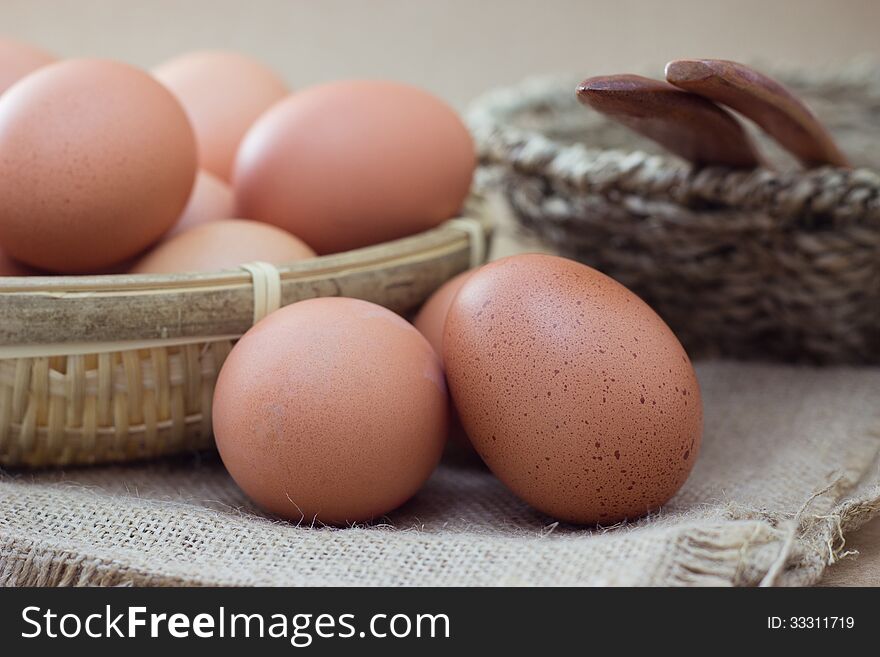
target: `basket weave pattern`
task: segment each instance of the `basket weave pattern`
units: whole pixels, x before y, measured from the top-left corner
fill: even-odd
[[[469,119],[477,134],[484,166],[496,174],[490,177],[503,192],[518,222],[563,253],[608,273],[641,296],[663,316],[693,356],[724,356],[832,363],[880,363],[880,175],[880,75],[875,71],[854,71],[820,80],[791,76],[786,80],[821,116],[858,168],[799,170],[767,141],[756,136],[774,164],[773,169],[734,171],[718,168],[695,170],[674,157],[659,153],[649,142],[576,103],[574,78],[537,80],[490,94],[476,105]]]
[[[211,406],[214,383],[220,368],[232,346],[232,341],[224,340],[198,345],[81,355],[0,360],[0,462],[9,465],[59,465],[131,460],[190,450],[204,449],[211,445]]]
[[[454,219],[435,229],[414,236],[358,250],[275,267],[259,263],[224,272],[165,275],[0,278],[0,466],[36,467],[128,461],[212,447],[211,421],[214,383],[235,340],[263,315],[280,306],[319,296],[346,296],[369,300],[401,313],[412,311],[443,282],[483,260],[489,224],[476,219]]]

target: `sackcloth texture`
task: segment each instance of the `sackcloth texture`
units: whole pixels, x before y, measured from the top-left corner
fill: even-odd
[[[689,481],[667,506],[649,517],[607,528],[582,528],[554,522],[521,503],[481,466],[444,462],[414,500],[373,524],[340,529],[281,522],[262,515],[233,484],[214,453],[132,465],[34,472],[5,472],[0,479],[0,583],[8,585],[806,585],[816,583],[830,563],[849,556],[844,536],[880,510],[880,368],[818,368],[711,361],[696,366],[704,395],[706,423],[702,452]]]

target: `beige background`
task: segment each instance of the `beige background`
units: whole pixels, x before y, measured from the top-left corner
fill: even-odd
[[[0,0],[0,34],[34,42],[63,56],[98,56],[119,58],[148,68],[179,52],[201,47],[243,49],[273,65],[295,88],[326,79],[367,76],[400,79],[425,86],[460,107],[488,87],[512,83],[525,76],[551,71],[574,71],[584,76],[653,68],[660,76],[664,62],[675,57],[710,56],[795,66],[832,66],[861,55],[880,56],[880,1],[874,0],[585,0],[435,0],[197,0],[186,2],[166,0]],[[876,584],[880,579],[880,522],[875,522],[851,539],[863,558],[836,566],[825,580],[830,584]]]
[[[661,75],[664,62],[675,57],[709,56],[809,66],[833,64],[865,52],[880,53],[880,1],[871,0],[471,0],[0,0],[0,33],[29,40],[66,56],[102,56],[118,58],[149,67],[178,52],[205,47],[236,48],[262,58],[280,70],[294,87],[337,77],[387,77],[420,83],[460,106],[488,87],[513,82],[526,75],[550,71],[574,71],[583,75],[624,72],[650,65]]]

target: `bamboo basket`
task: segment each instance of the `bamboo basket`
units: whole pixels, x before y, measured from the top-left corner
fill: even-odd
[[[490,93],[475,103],[467,117],[478,143],[485,181],[493,181],[483,192],[501,191],[518,223],[556,251],[600,269],[633,290],[660,313],[694,357],[726,357],[820,363],[880,364],[880,65],[868,62],[833,71],[781,72],[778,76],[803,97],[829,128],[857,168],[851,170],[828,167],[804,171],[759,132],[753,134],[772,166],[751,171],[735,171],[718,167],[695,169],[647,140],[579,104],[574,91],[583,75],[539,78]]]
[[[433,291],[451,277],[483,261],[491,228],[485,219],[454,219],[437,228],[414,236],[366,248],[276,267],[257,262],[237,270],[208,273],[164,275],[115,275],[68,277],[0,277],[0,466],[39,467],[135,460],[212,447],[211,407],[216,377],[235,340],[260,318],[280,306],[313,297],[346,295],[374,302],[401,313],[412,311]]]

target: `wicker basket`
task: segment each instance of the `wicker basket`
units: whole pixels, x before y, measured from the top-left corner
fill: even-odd
[[[367,248],[277,267],[256,263],[238,270],[202,274],[0,278],[0,465],[30,467],[130,460],[211,447],[211,405],[216,377],[235,340],[257,320],[279,306],[317,296],[349,296],[373,301],[402,313],[415,309],[438,285],[484,259],[489,223],[479,219],[457,219],[419,235]]]
[[[762,136],[755,135],[774,167],[748,172],[711,168],[695,170],[673,156],[664,155],[649,142],[580,105],[575,99],[576,77],[533,80],[514,88],[495,91],[477,102],[468,117],[479,143],[482,161],[520,223],[562,253],[603,270],[640,295],[664,317],[693,356],[724,356],[832,363],[880,363],[880,159],[880,68],[865,66],[811,79],[800,75],[780,76],[815,109],[859,169],[800,170]]]

